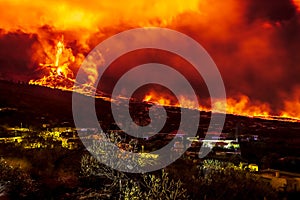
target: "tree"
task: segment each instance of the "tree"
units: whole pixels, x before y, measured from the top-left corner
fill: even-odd
[[[111,143],[106,141],[93,141],[92,145],[88,147],[89,151],[94,153],[92,154],[94,155],[88,154],[83,155],[81,162],[81,174],[83,178],[90,180],[94,178],[99,179],[107,179],[110,183],[109,190],[120,194],[123,189],[123,185],[130,180],[127,173],[117,169],[128,169],[133,170],[137,172],[141,171],[141,167],[145,166],[149,166],[155,164],[155,159],[150,157],[143,157],[141,153],[129,154],[127,153],[132,151],[137,153],[137,143],[134,141],[130,141],[128,145],[121,137],[110,134],[110,139],[115,143]],[[115,149],[116,145],[119,149],[117,150]]]
[[[23,171],[18,167],[14,167],[10,165],[2,158],[0,158],[0,194],[5,192],[6,193],[12,198],[19,198],[28,196],[34,193],[37,189],[37,188],[35,183],[27,173]]]
[[[130,199],[139,200],[151,200],[155,199],[160,200],[181,200],[188,199],[187,190],[183,188],[183,184],[180,180],[176,181],[173,179],[169,178],[169,174],[162,169],[161,175],[147,174],[142,175],[142,178],[139,182],[131,180],[127,182],[122,192],[125,200],[132,200]]]
[[[222,162],[215,160],[205,160],[199,168],[199,175],[196,181],[199,186],[199,191],[201,191],[200,199],[263,199],[265,196],[268,199],[275,199],[277,198],[275,190],[268,184],[262,181],[258,175],[251,173],[240,168],[231,163],[227,162]]]
[[[103,152],[103,150],[111,150],[105,146],[111,144],[104,142],[95,142],[88,148],[93,152],[96,157],[89,154],[83,155],[81,162],[81,173],[82,177],[91,179],[95,178],[110,180],[109,189],[111,191],[112,195],[121,199],[144,199],[148,200],[157,199],[187,199],[186,189],[182,188],[183,184],[180,180],[176,181],[170,178],[163,169],[160,176],[152,174],[129,174],[112,168],[125,167],[136,168],[137,173],[142,165],[151,165],[155,164],[155,159],[144,158],[140,156],[145,154],[134,154],[134,156],[129,158],[123,155],[121,151],[117,151]],[[133,148],[137,146],[136,142],[130,142],[135,145],[124,145],[123,140],[117,139],[113,141],[118,141],[116,145],[123,149],[125,151],[137,151]],[[116,155],[119,159],[115,162],[109,158]],[[99,160],[105,163],[109,163],[111,167],[108,166],[99,162]],[[93,191],[93,195],[100,195],[98,194]],[[140,164],[131,164],[137,162]]]
[[[161,176],[151,175],[152,174],[144,175],[143,178],[144,183],[146,186],[147,190],[143,194],[144,197],[142,199],[150,200],[154,199],[163,200],[165,199],[170,200],[184,199],[188,199],[187,190],[183,188],[183,184],[180,180],[176,181],[173,179],[169,178],[169,175],[163,169],[162,172]]]

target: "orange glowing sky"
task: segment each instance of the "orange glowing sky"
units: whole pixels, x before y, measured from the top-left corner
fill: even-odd
[[[48,72],[41,64],[51,64],[56,55],[55,50],[57,44],[63,35],[65,48],[67,55],[76,58],[67,65],[75,74],[86,54],[100,42],[112,35],[127,29],[138,27],[153,26],[170,28],[185,33],[203,45],[217,64],[224,80],[230,107],[232,113],[251,113],[270,114],[300,117],[300,81],[298,77],[300,73],[300,58],[299,54],[300,44],[300,0],[247,0],[243,1],[235,0],[216,1],[212,0],[170,0],[166,1],[156,0],[125,1],[121,0],[110,1],[52,0],[39,1],[19,0],[0,0],[0,79],[28,80],[41,78]],[[113,79],[115,72],[107,76]],[[137,58],[143,60],[144,54]],[[176,58],[169,63],[177,62]]]
[[[168,1],[151,0],[145,1],[126,1],[122,0],[108,1],[99,1],[97,0],[86,2],[79,0],[63,0],[59,1],[49,0],[44,1],[16,0],[1,0],[1,7],[6,9],[2,9],[0,22],[2,26],[9,28],[28,28],[37,27],[48,24],[60,29],[78,29],[80,28],[92,30],[97,30],[102,27],[117,25],[121,22],[128,23],[134,23],[134,25],[151,23],[151,20],[159,19],[161,22],[166,24],[179,14],[187,11],[194,12],[199,12],[199,1],[195,0],[185,1],[176,0]]]

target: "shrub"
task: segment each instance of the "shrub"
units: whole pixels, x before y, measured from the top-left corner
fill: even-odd
[[[23,171],[18,167],[14,167],[10,165],[2,158],[0,160],[0,183],[2,183],[6,185],[5,189],[9,196],[13,198],[20,198],[24,197],[29,196],[34,193],[37,189],[35,182],[32,180],[28,173],[27,173]]]

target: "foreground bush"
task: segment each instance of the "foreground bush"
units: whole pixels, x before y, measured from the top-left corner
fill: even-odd
[[[0,158],[0,188],[2,188],[2,191],[0,191],[0,195],[2,192],[2,194],[6,193],[7,195],[13,199],[18,198],[23,198],[27,197],[31,195],[35,192],[37,187],[35,183],[31,178],[29,174],[25,172],[19,167],[12,166],[7,163],[3,158]]]
[[[269,184],[265,182],[257,175],[244,170],[238,167],[231,163],[227,162],[222,162],[215,160],[205,160],[199,168],[199,176],[193,181],[198,185],[200,193],[199,195],[199,199],[246,199],[257,200],[266,198],[267,199],[277,199],[276,191]]]

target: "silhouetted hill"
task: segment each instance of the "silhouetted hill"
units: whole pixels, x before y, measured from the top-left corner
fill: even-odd
[[[18,84],[6,81],[0,81],[0,108],[5,109],[1,113],[1,117],[0,119],[2,124],[13,124],[18,125],[22,122],[26,127],[26,124],[36,124],[45,122],[49,121],[55,123],[66,121],[70,122],[72,121],[71,102],[72,93],[67,91],[63,91],[49,88],[32,85],[24,84]]]
[[[30,125],[39,127],[44,123],[49,123],[52,125],[59,125],[65,122],[67,122],[72,125],[73,124],[72,107],[72,92],[33,85],[23,84],[0,80],[0,125],[5,125],[5,124],[18,126],[22,123],[25,127]],[[261,119],[244,117],[245,116],[227,115],[226,119],[231,125],[228,127],[224,127],[226,133],[235,130],[236,124],[242,121],[245,126],[250,127],[254,124],[264,123],[268,126],[281,130],[277,127],[284,127],[285,129],[294,129],[299,127],[299,123],[281,122],[283,121]],[[105,101],[102,99],[96,99],[95,105],[97,112],[99,121],[105,122],[103,123],[108,129],[114,121],[111,115],[110,106],[110,102]],[[176,124],[176,120],[180,120],[179,116],[180,112],[179,108],[169,107],[168,106],[167,111],[169,117],[172,118],[171,124]],[[149,107],[150,105],[145,103],[137,104],[132,104],[135,108],[131,109],[131,114],[134,115],[142,112],[146,118],[144,107]],[[203,128],[202,133],[209,122],[210,113],[202,112],[201,123]],[[275,133],[277,131],[273,130],[271,131]],[[91,97],[83,97],[87,99]],[[205,115],[209,117],[202,117]],[[255,128],[256,131],[259,128]]]

